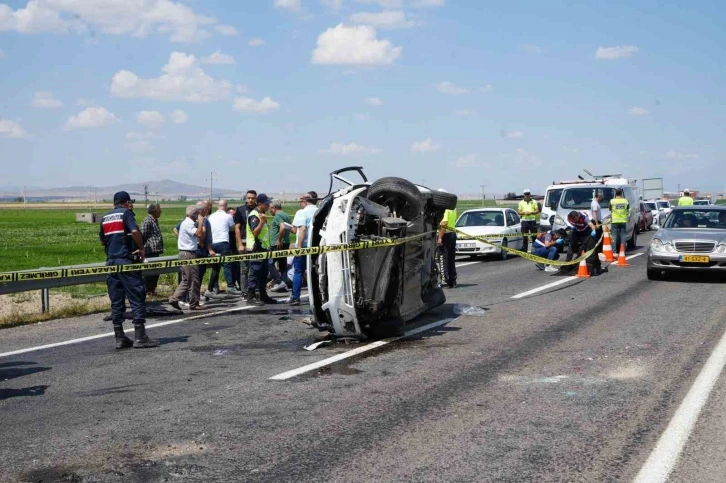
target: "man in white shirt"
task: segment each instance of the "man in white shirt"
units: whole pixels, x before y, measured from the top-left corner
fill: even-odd
[[[301,208],[302,209],[298,210],[293,220],[291,231],[296,234],[296,248],[306,248],[310,229],[311,229],[314,215],[317,210],[317,193],[313,192],[308,192],[299,199]],[[293,262],[294,269],[292,295],[289,301],[290,305],[300,305],[300,298],[303,281],[303,275],[306,269],[307,256],[295,256]]]
[[[204,216],[200,214],[200,208],[193,205],[186,208],[186,217],[180,225],[178,230],[179,234],[178,238],[179,260],[189,260],[197,258],[197,250],[199,243],[204,239]],[[179,311],[181,307],[179,303],[180,298],[186,294],[188,297],[190,310],[205,310],[199,305],[200,293],[199,265],[189,265],[181,267],[182,275],[182,279],[176,290],[169,301],[170,305]]]
[[[600,225],[602,218],[602,214],[600,202],[602,201],[603,195],[602,191],[598,191],[595,198],[591,201],[591,208],[590,219],[594,222],[596,226]]]
[[[231,254],[230,239],[230,229],[233,229],[235,225],[233,217],[227,212],[228,208],[228,204],[226,200],[220,199],[218,203],[218,210],[209,216],[208,220],[211,226],[212,238],[212,249],[217,255],[224,256]],[[234,285],[233,270],[232,263],[227,262],[223,264],[217,264],[213,265],[207,290],[204,296],[209,297],[213,296],[213,289],[218,282],[219,278],[220,268],[223,268],[224,277],[227,284],[227,294],[241,295],[242,291],[238,290]]]

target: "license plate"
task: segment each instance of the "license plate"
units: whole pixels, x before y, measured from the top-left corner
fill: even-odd
[[[710,262],[710,258],[709,256],[687,255],[683,255],[679,258],[681,262],[694,263],[708,263]]]
[[[458,245],[458,248],[475,248],[475,243],[463,243]]]

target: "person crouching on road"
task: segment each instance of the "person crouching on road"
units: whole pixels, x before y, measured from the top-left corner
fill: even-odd
[[[572,261],[574,253],[578,253],[583,250],[586,250],[589,242],[589,238],[597,239],[598,230],[595,224],[590,220],[588,215],[577,211],[571,211],[568,215],[568,223],[573,226],[570,236],[566,261]],[[571,265],[569,268],[572,269]]]
[[[145,302],[146,290],[141,271],[110,273],[107,277],[107,287],[111,305],[112,316],[116,345],[116,349],[135,348],[146,348],[160,346],[159,340],[150,339],[145,333]],[[107,259],[106,266],[126,265],[133,263],[132,256],[133,249],[132,243],[136,245],[139,257],[143,260],[145,256],[143,239],[135,220],[134,213],[128,208],[134,202],[126,191],[121,191],[114,194],[114,209],[104,215],[100,224],[100,240],[105,249]],[[125,308],[125,299],[128,299],[132,311],[135,334],[133,343],[124,333],[123,326]]]
[[[201,210],[199,206],[194,205],[186,207],[186,217],[179,226],[178,248],[179,252],[178,260],[193,260],[197,258],[198,245],[203,242],[205,236],[204,225],[204,216],[200,214]],[[179,301],[182,296],[187,295],[190,310],[205,310],[199,305],[200,293],[199,265],[194,264],[181,266],[182,279],[176,290],[170,299],[169,304],[177,310],[181,309]]]
[[[271,200],[263,193],[259,193],[256,198],[257,207],[248,214],[247,223],[247,233],[246,237],[248,253],[270,253],[271,246],[269,229],[267,215]],[[276,304],[276,301],[267,295],[266,287],[269,265],[268,259],[250,261],[250,273],[246,301],[248,305]],[[254,298],[257,291],[259,291],[259,299]]]
[[[564,245],[564,238],[566,235],[566,230],[562,228],[555,231],[550,230],[539,235],[533,242],[533,254],[536,256],[549,259],[551,261],[558,260],[559,258],[558,248]],[[547,265],[537,262],[535,265],[541,270],[548,272],[559,272],[558,268],[552,265]]]
[[[454,230],[457,217],[456,209],[450,210],[446,209],[443,218],[440,224],[437,240],[438,246],[443,258],[444,272],[444,279],[447,287],[452,289],[457,287],[457,274],[455,262],[457,234]],[[446,192],[443,188],[438,191]]]

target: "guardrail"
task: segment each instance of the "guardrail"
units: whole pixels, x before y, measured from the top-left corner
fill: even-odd
[[[19,282],[4,282],[0,283],[0,295],[37,290],[41,290],[42,313],[47,313],[50,309],[50,304],[49,289],[77,285],[106,282],[107,274],[90,274],[65,278],[38,279]],[[170,267],[168,268],[157,268],[142,271],[144,275],[152,275],[168,273],[175,273],[179,271],[179,267]],[[52,267],[52,269],[72,269],[105,267],[106,263],[89,264],[57,267]],[[155,258],[148,260],[156,262],[163,261],[177,260],[178,256],[168,256]],[[40,267],[39,269],[29,270],[29,271],[41,270],[49,267]]]

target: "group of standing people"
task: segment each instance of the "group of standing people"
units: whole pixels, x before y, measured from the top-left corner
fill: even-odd
[[[293,257],[293,280],[288,279],[288,257],[211,264],[197,262],[202,258],[240,254],[271,252],[289,249],[291,234],[296,234],[296,248],[304,248],[308,246],[314,215],[317,209],[317,193],[311,190],[299,198],[299,208],[293,220],[283,211],[281,203],[273,200],[265,194],[250,190],[246,194],[244,204],[235,209],[229,207],[226,200],[218,200],[216,212],[212,213],[212,202],[206,199],[186,208],[185,217],[174,229],[179,252],[178,259],[183,263],[179,275],[179,283],[168,304],[177,309],[204,310],[204,302],[219,292],[219,279],[222,274],[227,285],[226,293],[244,297],[248,305],[260,305],[277,303],[267,293],[268,288],[277,292],[293,291],[287,303],[299,306],[307,260],[305,256]],[[158,204],[149,204],[148,214],[139,227],[136,222],[133,206],[134,201],[125,190],[114,194],[114,208],[104,216],[100,226],[100,240],[106,251],[108,266],[134,263],[164,255],[164,243],[159,221],[162,211]],[[159,346],[159,341],[148,338],[145,331],[146,297],[156,294],[159,277],[135,271],[114,273],[108,276],[107,285],[112,308],[112,317],[117,349]],[[126,301],[129,301],[135,329],[135,340],[127,338],[123,329]],[[208,267],[211,271],[206,291],[202,294],[201,285]]]

